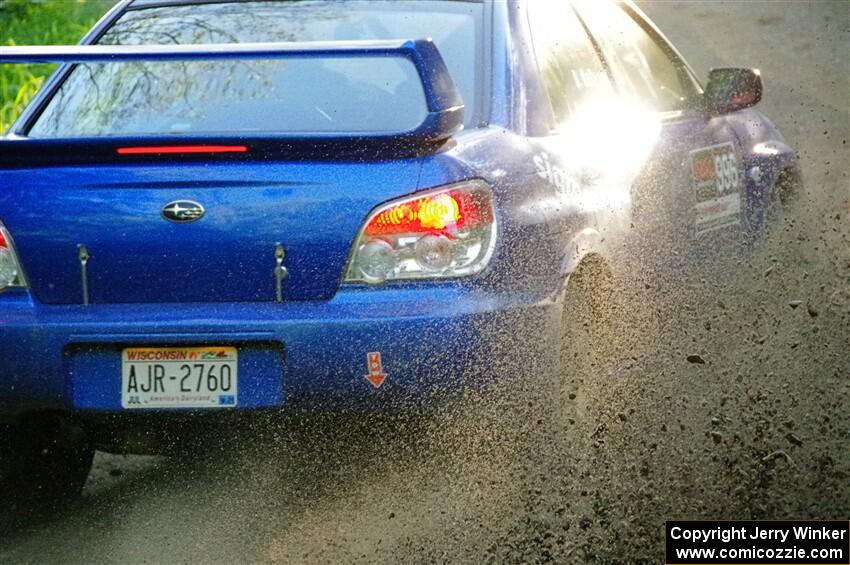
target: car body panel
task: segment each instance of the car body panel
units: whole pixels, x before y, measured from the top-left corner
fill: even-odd
[[[282,242],[287,252],[290,275],[284,288],[287,300],[327,299],[335,293],[356,232],[371,209],[382,200],[415,191],[420,165],[415,159],[376,163],[202,163],[64,166],[3,171],[6,188],[0,192],[0,217],[15,236],[16,244],[35,296],[46,304],[69,304],[82,302],[78,245],[85,245],[91,255],[88,271],[91,303],[271,301],[275,299],[275,245]],[[206,216],[188,225],[168,222],[160,213],[167,203],[180,200],[199,201],[206,209]],[[56,210],[74,211],[62,214],[50,213]]]
[[[273,304],[224,303],[213,309],[203,304],[166,304],[74,306],[43,306],[23,291],[0,294],[0,346],[19,352],[23,343],[31,354],[11,356],[0,365],[0,410],[7,419],[32,410],[60,410],[81,413],[120,410],[120,351],[125,346],[236,345],[240,352],[240,409],[287,408],[306,410],[376,410],[398,406],[434,405],[434,398],[449,398],[467,388],[484,387],[498,374],[497,367],[505,367],[504,378],[522,378],[509,370],[515,357],[540,350],[536,363],[545,361],[542,349],[548,329],[560,313],[556,302],[532,294],[473,291],[454,284],[438,285],[422,283],[399,288],[341,290],[332,300]],[[387,380],[378,390],[367,381],[367,353],[381,352]],[[485,336],[523,329],[536,338],[535,344],[519,342],[509,346]]]
[[[588,254],[604,258],[622,277],[653,262],[675,274],[716,253],[739,253],[762,234],[775,183],[782,171],[797,171],[796,157],[775,126],[754,108],[714,117],[695,107],[675,114],[610,113],[603,121],[552,132],[522,2],[486,2],[486,80],[480,85],[486,122],[459,133],[441,147],[415,155],[315,156],[268,152],[263,157],[87,162],[22,163],[0,170],[0,218],[12,234],[33,289],[0,292],[0,345],[8,354],[0,365],[0,411],[8,417],[39,410],[107,413],[120,411],[120,348],[139,345],[234,345],[244,349],[239,409],[384,409],[394,406],[420,406],[469,386],[481,387],[495,379],[551,378],[556,365],[552,344],[563,315],[560,296],[572,272]],[[401,282],[377,286],[342,283],[344,265],[361,224],[375,207],[395,197],[471,179],[484,179],[492,188],[498,240],[488,268],[471,278]],[[730,143],[741,180],[742,221],[735,228],[695,234],[692,153]],[[20,141],[70,67],[61,66],[18,121],[8,142]],[[208,213],[197,222],[178,226],[161,218],[162,206],[177,199],[201,202]],[[274,250],[277,242],[287,247],[284,302],[274,303]],[[90,249],[91,305],[83,306],[77,245]],[[386,379],[378,388],[366,378],[368,354],[381,352]],[[83,41],[94,43],[130,3],[121,3]]]

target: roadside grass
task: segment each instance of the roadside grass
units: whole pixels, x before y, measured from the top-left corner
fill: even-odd
[[[9,46],[22,45],[75,44],[108,9],[115,0],[0,0],[0,45]],[[4,133],[53,70],[56,65],[0,65],[0,134]]]

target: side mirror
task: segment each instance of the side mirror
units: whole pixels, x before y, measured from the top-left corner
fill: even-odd
[[[708,80],[705,90],[704,97],[706,110],[712,115],[721,115],[753,106],[761,100],[763,89],[760,73],[758,69],[738,68],[720,68],[709,71]]]

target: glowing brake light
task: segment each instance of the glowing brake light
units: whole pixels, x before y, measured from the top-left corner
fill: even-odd
[[[201,154],[224,153],[243,153],[248,151],[247,146],[235,145],[171,145],[167,146],[149,146],[127,147],[120,147],[116,149],[117,154],[126,155],[153,154]]]
[[[485,268],[494,250],[496,228],[490,187],[484,181],[475,179],[391,201],[375,210],[367,219],[358,237],[346,271],[346,281],[355,282],[380,283],[389,280],[406,280],[430,278],[454,278],[476,274]]]
[[[450,190],[402,202],[379,211],[370,221],[363,232],[369,236],[407,233],[440,232],[450,231],[457,228],[473,227],[482,223],[492,223],[492,211],[487,194],[484,198],[464,190]]]

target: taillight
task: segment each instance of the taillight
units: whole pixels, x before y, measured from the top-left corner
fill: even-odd
[[[24,280],[16,254],[12,244],[11,238],[5,228],[0,223],[0,291],[13,287],[24,287]]]
[[[381,283],[385,281],[461,277],[476,274],[483,270],[489,262],[495,243],[496,225],[493,211],[492,194],[488,184],[481,180],[471,180],[405,197],[382,205],[369,216],[356,240],[346,271],[345,280],[349,282]]]

